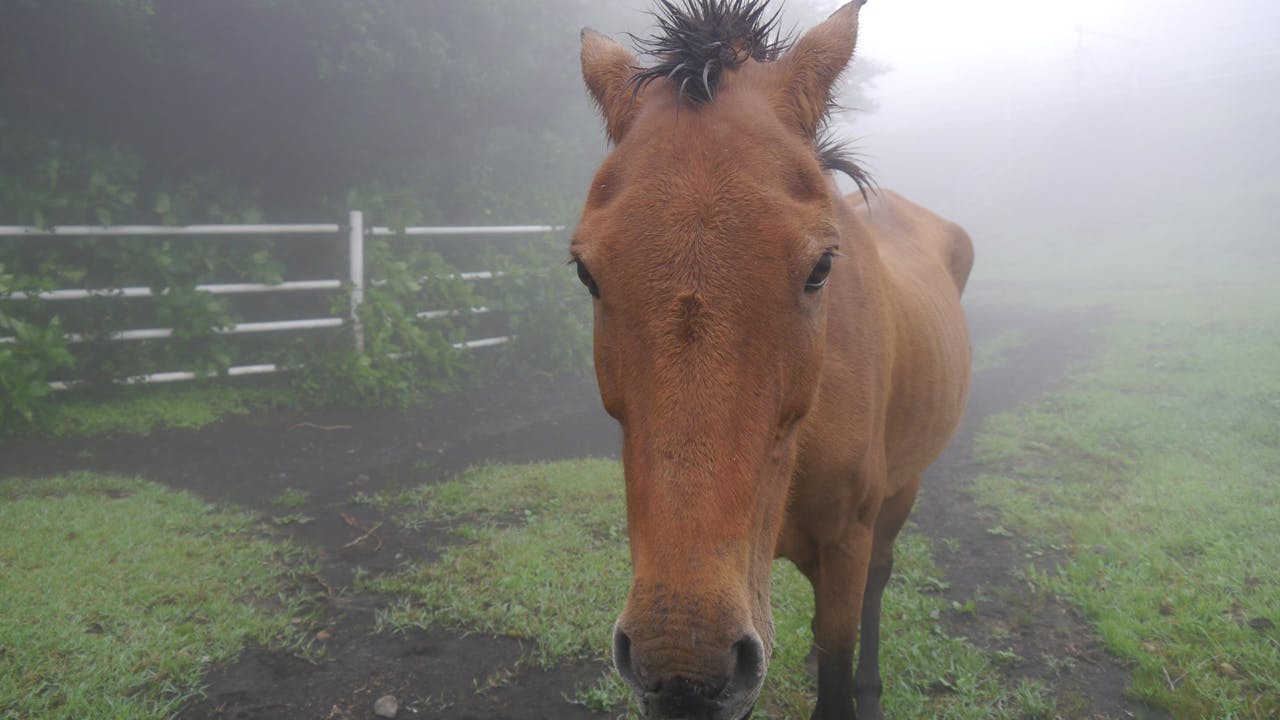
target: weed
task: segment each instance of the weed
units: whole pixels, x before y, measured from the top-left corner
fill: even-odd
[[[279,496],[272,500],[272,503],[285,508],[294,509],[301,507],[307,503],[310,497],[309,491],[288,488]]]
[[[304,525],[313,522],[315,519],[302,513],[289,513],[289,514],[273,517],[273,523],[283,526],[288,525]]]

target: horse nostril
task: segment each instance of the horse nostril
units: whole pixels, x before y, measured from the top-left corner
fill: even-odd
[[[633,667],[631,655],[631,641],[628,635],[616,626],[613,641],[613,655],[615,666],[623,680],[634,687],[639,687],[640,683]]]
[[[762,679],[764,668],[764,649],[761,641],[753,635],[748,635],[734,644],[734,669],[730,687],[739,690],[756,687]]]

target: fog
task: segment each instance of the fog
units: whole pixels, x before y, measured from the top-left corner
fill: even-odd
[[[1072,231],[1072,243],[1089,244],[1108,228],[1145,216],[1190,212],[1189,199],[1212,197],[1211,209],[1230,229],[1256,233],[1261,227],[1233,228],[1237,214],[1260,211],[1274,220],[1279,177],[1280,147],[1273,130],[1280,125],[1280,53],[1273,30],[1280,25],[1280,7],[1248,0],[1211,5],[1189,2],[1129,1],[953,3],[941,0],[871,1],[862,10],[857,63],[870,61],[886,68],[860,91],[872,101],[873,111],[845,113],[840,134],[854,138],[878,184],[896,189],[967,226],[979,245],[979,272],[1005,240],[1022,241],[1046,231]]]
[[[880,268],[834,273],[828,251],[786,305],[724,296],[759,275],[703,264],[678,302],[612,293],[609,275],[657,272],[659,253],[595,264],[617,241],[584,240],[570,263],[568,234],[609,143],[581,78],[579,29],[589,25],[628,44],[651,33],[655,0],[0,0],[0,710],[7,717],[363,717],[621,718],[631,694],[607,660],[632,640],[610,632],[628,598],[630,517],[639,537],[675,517],[670,548],[631,554],[710,582],[749,567],[752,585],[709,589],[637,584],[659,619],[707,617],[762,597],[761,532],[778,532],[781,506],[825,516],[782,542],[810,548],[805,572],[831,588],[819,613],[799,572],[780,563],[769,633],[760,607],[728,634],[693,630],[692,646],[735,640],[712,669],[674,678],[675,695],[736,694],[772,658],[760,707],[770,718],[808,717],[814,705],[809,633],[853,620],[864,575],[885,587],[884,550],[916,495],[911,476],[969,399],[950,446],[926,472],[884,607],[885,702],[889,717],[1280,717],[1280,483],[1280,31],[1280,4],[1258,0],[985,0],[870,0],[860,10],[859,45],[829,126],[874,180],[966,228],[977,258],[963,292],[968,344],[953,303],[966,249],[954,234],[946,256],[921,253],[882,272],[894,280],[934,262],[931,282],[877,282]],[[815,644],[825,683],[847,690],[852,626]],[[786,0],[781,28],[795,38],[845,0]],[[627,399],[630,473],[618,463],[624,426],[607,415],[593,369],[597,307],[604,377],[617,416]],[[858,663],[858,712],[878,693]],[[837,320],[867,325],[819,339]],[[861,623],[881,618],[878,588]],[[852,592],[846,617],[832,599]]]

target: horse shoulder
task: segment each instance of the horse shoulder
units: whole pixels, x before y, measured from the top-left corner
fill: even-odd
[[[860,192],[846,197],[870,231],[883,255],[896,256],[907,262],[925,259],[941,263],[948,273],[958,292],[963,292],[974,261],[974,248],[969,235],[962,227],[906,199],[892,190],[878,189],[864,197]]]

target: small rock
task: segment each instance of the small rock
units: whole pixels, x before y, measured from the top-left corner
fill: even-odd
[[[393,719],[398,715],[399,705],[397,698],[391,695],[386,695],[377,699],[374,705],[374,711],[375,715],[381,718]]]
[[[1248,621],[1248,625],[1255,630],[1262,631],[1272,630],[1276,628],[1276,624],[1269,619],[1264,617],[1256,617]]]

